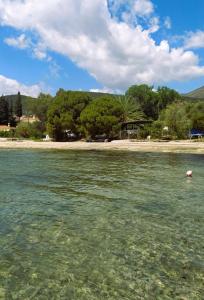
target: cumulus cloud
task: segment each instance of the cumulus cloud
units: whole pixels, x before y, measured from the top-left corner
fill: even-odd
[[[0,75],[0,94],[8,95],[13,94],[17,94],[19,90],[21,93],[21,94],[29,96],[37,97],[41,91],[41,89],[40,85],[33,85],[29,86],[22,84],[17,81],[13,79],[8,78],[4,76]]]
[[[186,49],[200,48],[204,48],[204,31],[198,31],[196,32],[189,32],[185,38],[184,39],[184,45]]]
[[[79,66],[85,69],[102,84],[108,88],[113,89],[125,89],[132,84],[137,83],[160,84],[166,83],[173,80],[183,80],[190,79],[204,75],[204,67],[199,65],[199,58],[191,51],[186,51],[182,48],[170,48],[169,43],[164,40],[157,44],[151,34],[158,29],[158,19],[151,15],[152,25],[148,28],[144,29],[138,24],[134,27],[124,21],[120,22],[114,18],[111,17],[106,0],[46,0],[42,1],[36,0],[0,0],[0,23],[3,25],[11,26],[20,30],[29,30],[38,34],[40,41],[46,49],[57,52],[68,57]],[[146,15],[150,15],[154,8],[152,2],[148,0],[136,0],[131,2],[136,13]],[[125,2],[122,0],[117,0],[120,2]]]

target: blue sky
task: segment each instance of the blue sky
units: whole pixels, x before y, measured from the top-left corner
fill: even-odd
[[[81,0],[74,2],[70,0],[59,0],[57,5],[55,0],[44,0],[43,4],[36,0],[18,0],[10,1],[0,0],[0,93],[5,94],[14,93],[18,90],[25,94],[36,95],[41,91],[54,94],[60,88],[78,90],[95,90],[123,92],[131,85],[145,83],[156,86],[161,85],[168,86],[182,92],[186,92],[204,85],[204,0],[109,0],[108,6],[106,0]]]

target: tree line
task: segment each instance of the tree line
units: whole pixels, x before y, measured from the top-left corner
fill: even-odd
[[[20,119],[22,115],[22,106],[21,95],[19,91],[15,102],[15,103],[10,102],[12,101],[7,101],[5,97],[5,96],[2,95],[0,98],[0,125],[6,125],[10,124],[10,126],[16,126],[17,123]]]
[[[85,138],[88,139],[93,139],[98,135],[103,135],[109,138],[118,138],[122,123],[137,120],[150,120],[152,123],[144,126],[139,130],[137,137],[144,138],[150,135],[154,138],[161,138],[164,134],[163,128],[169,128],[165,135],[175,139],[186,138],[190,129],[195,129],[204,131],[204,101],[185,101],[179,93],[172,89],[165,87],[159,87],[156,92],[152,86],[144,85],[134,85],[129,88],[124,95],[96,95],[84,92],[68,91],[61,89],[56,93],[55,97],[45,94],[40,94],[37,99],[27,99],[24,104],[24,112],[26,115],[35,114],[39,121],[32,124],[19,123],[16,129],[16,134],[25,137],[31,137],[40,138],[47,133],[56,141],[60,141],[67,140],[70,134],[77,139]],[[11,115],[17,120],[22,111],[22,106],[20,107],[20,100],[16,102],[14,113],[8,112],[5,116],[1,118],[1,106],[3,109],[3,102],[1,98],[0,107],[0,120],[5,120],[5,124]]]

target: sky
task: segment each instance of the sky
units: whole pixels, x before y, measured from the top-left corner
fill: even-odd
[[[24,95],[37,96],[41,92],[55,94],[58,89],[95,91],[123,93],[133,84],[144,84],[153,85],[155,89],[159,86],[167,86],[183,93],[204,86],[204,0],[82,0],[0,0],[0,94],[14,94],[19,91]]]

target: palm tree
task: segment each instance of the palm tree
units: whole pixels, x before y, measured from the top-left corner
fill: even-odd
[[[132,97],[128,96],[120,96],[116,98],[119,103],[120,103],[123,110],[123,118],[125,122],[130,121],[139,120],[144,118],[144,115],[138,103],[136,103],[134,99]]]

